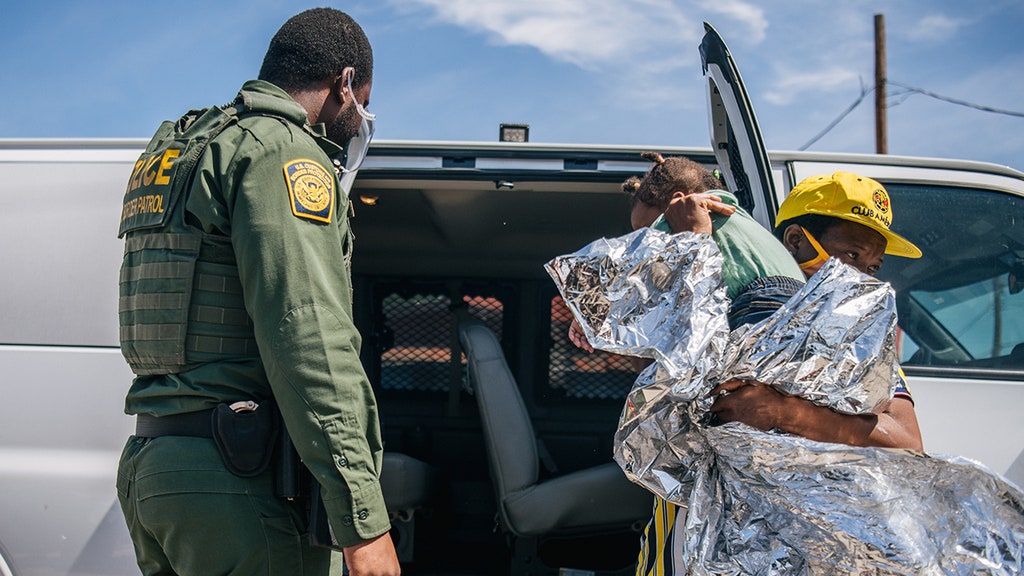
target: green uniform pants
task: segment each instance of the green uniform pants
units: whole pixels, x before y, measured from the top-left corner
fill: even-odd
[[[118,496],[134,546],[137,561],[144,575],[209,576],[342,575],[342,554],[309,546],[306,527],[308,520],[300,505],[274,496],[273,469],[253,478],[239,478],[225,469],[212,439],[168,436],[152,439],[132,436],[128,441],[121,456],[117,480]]]

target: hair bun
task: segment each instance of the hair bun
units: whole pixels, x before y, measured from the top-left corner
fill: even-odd
[[[665,163],[665,158],[660,153],[652,151],[646,151],[641,153],[642,157],[659,165]]]

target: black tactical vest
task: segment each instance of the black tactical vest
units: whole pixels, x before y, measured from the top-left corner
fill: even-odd
[[[225,128],[237,120],[243,104],[238,103],[190,112],[176,122],[167,121],[162,124],[135,165],[125,193],[118,236],[125,239],[125,250],[119,279],[119,321],[122,354],[137,375],[180,373],[199,363],[258,356],[251,320],[245,310],[237,265],[229,238],[209,235],[188,224],[185,217],[185,202],[198,162],[208,143]]]

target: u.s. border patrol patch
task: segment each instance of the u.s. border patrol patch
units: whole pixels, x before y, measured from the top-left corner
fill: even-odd
[[[287,163],[283,167],[291,202],[292,213],[297,217],[329,223],[332,219],[334,207],[335,187],[333,173],[324,168],[320,163],[307,159],[298,159]]]

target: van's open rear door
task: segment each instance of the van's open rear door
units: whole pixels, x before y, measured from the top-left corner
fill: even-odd
[[[711,141],[722,175],[730,191],[735,193],[741,205],[759,220],[773,224],[775,215],[775,192],[767,152],[748,96],[734,61],[722,38],[712,26],[705,22],[705,35],[700,46],[703,73],[707,79]]]

